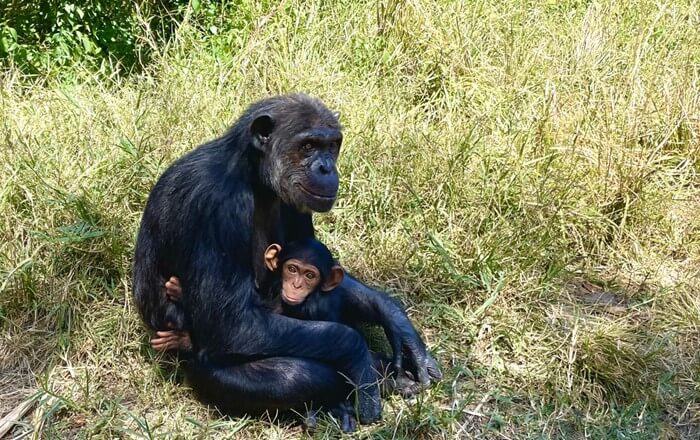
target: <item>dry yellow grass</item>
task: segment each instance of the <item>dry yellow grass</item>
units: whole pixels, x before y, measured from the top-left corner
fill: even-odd
[[[402,299],[446,372],[446,380],[412,402],[388,399],[383,423],[361,428],[359,438],[698,438],[700,425],[700,7],[692,1],[588,2],[382,2],[374,4],[288,1],[277,7],[244,2],[227,12],[240,27],[205,36],[189,20],[141,73],[106,80],[78,67],[68,75],[31,80],[12,67],[2,71],[0,83],[0,415],[6,414],[34,389],[43,403],[14,431],[42,438],[303,438],[300,429],[276,420],[220,418],[193,399],[172,370],[159,367],[130,301],[130,266],[136,229],[150,187],[172,159],[224,130],[250,101],[275,93],[306,90],[339,111],[346,131],[341,162],[341,194],[335,210],[316,219],[322,238],[354,273]],[[315,437],[335,437],[339,431],[328,421]]]

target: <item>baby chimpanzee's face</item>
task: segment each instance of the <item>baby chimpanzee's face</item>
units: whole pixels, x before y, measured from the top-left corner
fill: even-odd
[[[300,304],[312,293],[317,289],[321,280],[320,272],[315,266],[294,258],[291,258],[283,263],[282,272],[282,290],[281,295],[284,302],[290,305],[296,305]]]

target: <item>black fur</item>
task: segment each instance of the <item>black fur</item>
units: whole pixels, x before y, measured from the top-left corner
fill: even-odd
[[[329,210],[334,203],[338,185],[335,163],[342,138],[337,117],[318,101],[301,94],[266,99],[251,106],[225,135],[197,148],[174,163],[161,177],[151,192],[144,214],[136,245],[134,265],[134,301],[145,323],[152,330],[167,330],[168,302],[162,289],[169,276],[179,276],[184,293],[182,303],[195,353],[184,368],[197,395],[228,410],[253,411],[260,409],[297,408],[310,401],[331,401],[347,395],[348,386],[335,372],[339,371],[362,389],[357,398],[360,422],[376,421],[381,414],[377,377],[371,366],[372,358],[361,335],[350,327],[334,322],[302,321],[270,313],[263,305],[256,291],[256,276],[259,281],[264,271],[262,255],[267,244],[314,235],[310,212]],[[416,366],[419,379],[427,383],[433,360],[402,309],[385,295],[372,290],[348,276],[339,288],[357,305],[355,318],[383,325],[394,349],[394,363],[404,350]]]

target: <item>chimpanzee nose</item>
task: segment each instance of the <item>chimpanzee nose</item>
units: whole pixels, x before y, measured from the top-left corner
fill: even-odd
[[[322,175],[328,175],[332,173],[333,169],[333,165],[328,161],[320,159],[314,163],[313,169],[316,173],[320,173]]]

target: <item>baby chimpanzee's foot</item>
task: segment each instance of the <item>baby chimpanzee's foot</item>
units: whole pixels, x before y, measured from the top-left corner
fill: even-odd
[[[179,278],[173,276],[168,279],[165,284],[166,292],[166,296],[168,300],[175,302],[179,302],[182,297],[182,287]]]

